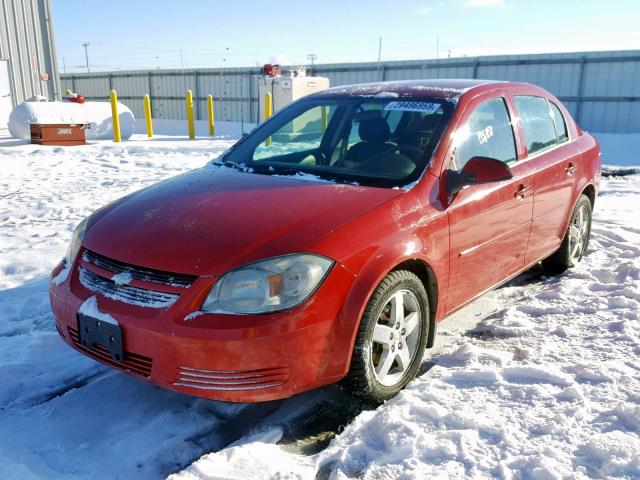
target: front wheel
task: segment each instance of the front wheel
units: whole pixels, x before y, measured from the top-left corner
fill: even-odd
[[[396,395],[417,373],[424,355],[429,327],[429,305],[426,290],[418,277],[410,271],[395,271],[388,274],[379,285],[368,302],[360,324],[354,347],[349,373],[342,383],[343,387],[355,396],[371,403],[380,403]]]
[[[543,261],[543,265],[548,272],[555,273],[561,273],[579,263],[582,258],[586,253],[590,237],[592,218],[592,207],[591,202],[587,196],[583,194],[578,200],[572,214],[568,228],[560,248],[553,254]]]

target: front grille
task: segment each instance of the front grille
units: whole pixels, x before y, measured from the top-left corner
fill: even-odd
[[[115,274],[126,273],[130,274],[134,279],[176,287],[188,288],[197,277],[191,275],[166,272],[148,268],[140,267],[114,260],[86,249],[82,257],[84,261]]]
[[[69,334],[75,346],[84,353],[94,359],[113,367],[124,369],[137,375],[145,377],[149,377],[151,373],[153,361],[150,357],[140,355],[124,350],[124,362],[116,362],[111,357],[108,349],[101,345],[95,344],[89,349],[80,344],[79,340],[78,331],[72,327],[68,327]]]
[[[144,289],[127,285],[120,285],[109,279],[103,277],[80,266],[79,271],[79,278],[81,283],[86,289],[117,301],[137,306],[155,308],[165,308],[171,306],[178,299],[179,295],[175,294]]]
[[[206,370],[187,367],[181,367],[178,373],[178,377],[173,385],[197,389],[212,390],[247,390],[260,389],[274,387],[284,384],[288,379],[289,373],[287,367],[261,369],[259,370],[237,371]]]

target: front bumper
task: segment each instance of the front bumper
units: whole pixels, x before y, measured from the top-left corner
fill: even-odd
[[[195,314],[214,281],[213,277],[199,277],[172,305],[165,308],[151,308],[134,305],[109,298],[86,288],[80,280],[79,269],[82,260],[80,254],[67,279],[59,285],[50,282],[50,297],[59,335],[73,348],[105,364],[160,386],[191,395],[218,400],[236,402],[253,402],[277,399],[338,381],[347,371],[350,351],[338,351],[334,325],[339,317],[347,294],[354,279],[353,275],[339,265],[334,265],[321,287],[302,305],[290,310],[271,314],[245,315]],[[76,315],[82,304],[92,296],[97,297],[99,310],[114,317],[121,326],[125,352],[123,361],[112,360],[107,349],[99,345],[87,348],[79,344]],[[53,278],[63,268],[61,263],[53,272]]]

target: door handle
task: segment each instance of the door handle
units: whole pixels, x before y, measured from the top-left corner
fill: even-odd
[[[528,192],[533,188],[529,185],[520,184],[518,188],[514,193],[514,197],[518,199],[519,200],[523,200],[525,197],[527,192]]]
[[[572,176],[574,172],[577,168],[577,165],[571,162],[570,162],[565,170],[567,176]]]

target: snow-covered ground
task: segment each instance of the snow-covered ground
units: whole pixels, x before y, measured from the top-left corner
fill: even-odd
[[[83,147],[39,147],[0,136],[0,383],[0,478],[161,478],[173,473],[176,479],[225,478],[588,478],[640,478],[640,217],[640,174],[605,178],[596,206],[590,254],[579,267],[559,277],[546,278],[534,270],[489,294],[441,324],[437,348],[429,352],[421,375],[394,399],[375,409],[369,409],[332,386],[279,402],[233,405],[197,399],[164,390],[100,365],[68,348],[57,336],[47,297],[48,272],[62,256],[73,227],[92,210],[135,189],[206,163],[232,144],[239,126],[218,125],[219,138],[190,141],[183,137],[162,134],[150,140],[140,133],[121,145],[102,140]],[[640,135],[598,135],[603,147],[603,162],[612,165],[640,168]],[[156,130],[183,128],[182,123],[158,122]]]

